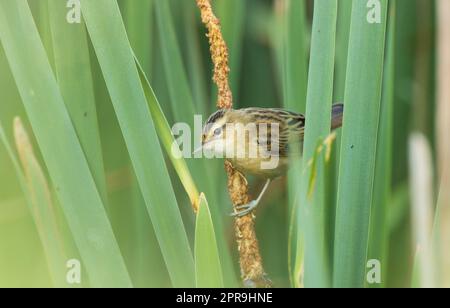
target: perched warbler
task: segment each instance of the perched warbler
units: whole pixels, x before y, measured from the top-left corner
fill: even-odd
[[[247,108],[238,110],[230,109],[221,109],[212,114],[208,119],[203,129],[202,142],[201,148],[196,151],[203,151],[212,152],[218,157],[224,157],[232,163],[235,168],[244,174],[252,175],[266,180],[264,187],[256,200],[252,201],[248,204],[236,207],[233,216],[243,216],[248,214],[256,208],[269,185],[271,180],[285,174],[289,166],[289,160],[301,154],[303,145],[305,122],[304,115],[282,109],[268,108]],[[331,116],[331,130],[342,126],[343,113],[344,109],[343,104],[337,104],[332,107]]]

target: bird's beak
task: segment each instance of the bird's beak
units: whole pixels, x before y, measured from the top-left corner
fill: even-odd
[[[203,147],[205,143],[206,137],[206,135],[204,134],[202,134],[202,145],[195,150],[194,150],[192,154],[195,155],[202,152],[203,151]]]
[[[195,150],[194,150],[192,154],[195,155],[203,151],[203,145],[201,146]]]

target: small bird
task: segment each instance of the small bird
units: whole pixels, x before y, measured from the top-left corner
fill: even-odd
[[[224,157],[232,163],[234,167],[242,173],[255,176],[266,180],[264,187],[256,200],[252,201],[248,204],[236,207],[232,216],[244,216],[250,213],[257,207],[269,185],[273,179],[283,175],[287,172],[290,159],[301,155],[303,146],[305,119],[304,115],[282,109],[270,108],[246,108],[237,110],[231,109],[222,109],[217,111],[210,116],[203,127],[202,146],[196,152],[201,151],[212,152],[218,157]],[[331,117],[331,129],[342,127],[344,104],[336,104],[332,106]]]

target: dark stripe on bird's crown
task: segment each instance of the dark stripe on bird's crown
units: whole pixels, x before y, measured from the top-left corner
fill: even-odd
[[[214,123],[219,119],[223,117],[226,112],[226,109],[221,109],[217,111],[210,116],[207,121],[206,124],[210,124]]]

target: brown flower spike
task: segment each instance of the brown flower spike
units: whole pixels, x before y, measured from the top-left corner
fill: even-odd
[[[217,107],[221,109],[229,109],[233,107],[232,96],[229,84],[229,80],[228,49],[221,32],[220,21],[214,14],[209,0],[197,0],[197,4],[201,12],[201,18],[208,31],[207,37],[209,38],[210,49],[212,61],[214,65],[214,74],[213,79],[218,88],[218,96]],[[253,213],[245,216],[235,218],[235,233],[240,259],[241,274],[245,287],[271,287],[270,282],[266,277],[262,262],[255,230],[255,225]],[[234,207],[249,203],[250,199],[248,192],[248,183],[244,176],[238,171],[233,166],[229,161],[225,161],[225,167],[228,177],[228,189],[230,197]]]
[[[220,23],[219,19],[214,14],[209,0],[197,0],[197,4],[200,10],[202,20],[208,30],[207,38],[209,38],[210,50],[211,55],[214,66],[214,74],[213,79],[218,88],[218,96],[217,107],[220,109],[228,109],[232,108],[233,101],[232,100],[232,93],[230,89],[228,78],[229,72],[230,71],[228,63],[229,56],[228,53],[228,49],[221,32]]]

